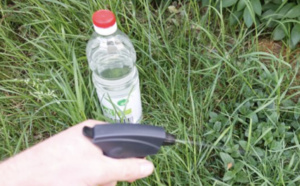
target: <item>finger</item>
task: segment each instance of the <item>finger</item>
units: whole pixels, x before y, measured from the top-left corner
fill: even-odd
[[[113,182],[102,185],[100,186],[114,186],[118,183],[115,181]]]
[[[126,180],[131,183],[132,183],[136,181],[135,179],[131,180]]]
[[[154,168],[153,163],[147,160],[134,158],[130,158],[132,159],[110,159],[109,161],[110,167],[108,171],[108,175],[111,175],[110,179],[113,181],[131,181],[149,176],[153,172]]]

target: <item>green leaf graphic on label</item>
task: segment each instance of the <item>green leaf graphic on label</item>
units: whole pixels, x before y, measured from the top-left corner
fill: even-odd
[[[132,113],[131,107],[130,109],[128,109],[123,113],[126,115],[128,115]]]
[[[127,102],[127,99],[123,99],[119,101],[116,103],[120,106],[125,106]]]

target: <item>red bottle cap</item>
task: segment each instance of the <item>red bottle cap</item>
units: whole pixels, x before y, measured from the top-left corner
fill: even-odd
[[[102,28],[108,28],[112,26],[116,23],[116,19],[114,14],[112,14],[114,13],[108,10],[99,10],[95,12],[92,17],[93,23],[96,26]]]

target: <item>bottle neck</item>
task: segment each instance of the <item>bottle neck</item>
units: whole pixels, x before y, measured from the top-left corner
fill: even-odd
[[[94,24],[94,29],[96,33],[100,35],[107,36],[114,34],[117,30],[117,26],[116,22],[113,26],[106,28],[102,28],[98,27],[95,25]]]

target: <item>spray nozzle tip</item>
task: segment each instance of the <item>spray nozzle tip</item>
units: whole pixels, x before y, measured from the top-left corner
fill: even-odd
[[[176,141],[176,136],[171,134],[166,133],[166,137],[163,143],[163,145],[174,145]]]

